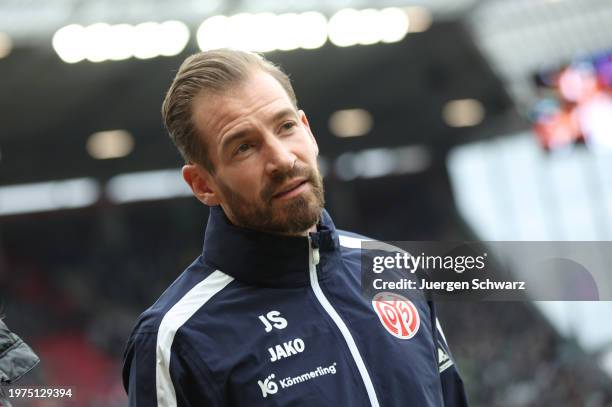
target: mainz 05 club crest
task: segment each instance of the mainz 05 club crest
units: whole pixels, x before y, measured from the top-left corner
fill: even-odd
[[[389,333],[398,338],[403,339],[410,339],[417,333],[420,325],[420,319],[418,311],[414,304],[403,296],[394,293],[386,292],[376,294],[372,301],[372,305],[382,324]]]

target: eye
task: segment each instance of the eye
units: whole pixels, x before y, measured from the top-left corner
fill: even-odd
[[[292,121],[289,121],[282,124],[281,129],[283,131],[288,131],[292,129],[296,126],[296,123]]]
[[[250,144],[246,143],[243,143],[239,145],[236,150],[235,149],[236,154],[243,153],[245,152],[251,147]]]

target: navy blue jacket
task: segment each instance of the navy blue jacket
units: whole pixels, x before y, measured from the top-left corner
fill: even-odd
[[[337,230],[325,210],[316,232],[307,237],[290,237],[268,234],[233,226],[218,206],[210,211],[203,252],[138,320],[125,351],[123,378],[131,406],[438,406],[467,406],[462,383],[438,324],[432,304],[424,299],[402,304],[386,301],[387,312],[377,312],[373,302],[361,294],[360,238],[353,234]],[[397,315],[409,315],[404,324],[395,325]]]

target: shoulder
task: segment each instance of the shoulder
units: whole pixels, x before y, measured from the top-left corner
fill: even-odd
[[[372,255],[371,250],[368,249],[369,246],[377,243],[377,241],[369,237],[352,232],[343,230],[337,230],[339,238],[339,241],[343,262],[347,268],[355,273],[361,273],[361,268],[362,260]]]
[[[344,248],[351,249],[360,249],[362,242],[369,242],[374,240],[374,239],[352,232],[338,229],[337,231],[339,236],[340,245]]]
[[[341,230],[337,230],[339,237],[340,246],[348,251],[351,249],[362,250],[369,252],[367,253],[386,252],[395,253],[400,252],[404,252],[404,250],[387,242],[378,240],[352,232]]]
[[[130,342],[150,336],[157,337],[169,332],[174,332],[191,318],[195,312],[215,301],[215,296],[233,281],[232,277],[204,263],[201,255],[168,287],[155,303],[140,315],[130,337]]]
[[[170,359],[182,358],[188,360],[185,356],[188,351],[180,342],[201,340],[190,336],[190,326],[196,318],[198,324],[206,324],[215,317],[208,310],[215,305],[222,291],[229,290],[228,286],[234,281],[232,277],[206,264],[200,256],[170,285],[153,305],[140,315],[125,347],[123,375],[125,389],[136,386],[136,378],[145,386],[154,386],[155,382],[170,383]],[[179,364],[173,364],[177,369]]]

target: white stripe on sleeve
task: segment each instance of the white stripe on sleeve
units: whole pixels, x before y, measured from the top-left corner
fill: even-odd
[[[232,281],[232,277],[218,270],[216,270],[186,293],[165,315],[161,321],[157,336],[156,359],[156,372],[157,406],[170,407],[175,407],[177,404],[175,390],[170,375],[170,361],[172,344],[177,330],[192,317],[195,312]]]
[[[348,247],[346,248],[360,249],[362,241],[367,241],[362,239],[350,236],[340,234],[339,239],[341,246]]]
[[[442,327],[437,317],[436,318],[436,325],[437,329],[441,336],[443,340],[447,347],[448,347],[448,343],[446,339],[445,335],[442,329]]]
[[[347,248],[358,249],[362,249],[362,243],[367,244],[367,250],[377,250],[386,251],[392,253],[407,253],[406,251],[398,247],[385,242],[367,239],[363,239],[355,237],[339,234],[339,239],[340,245]]]

